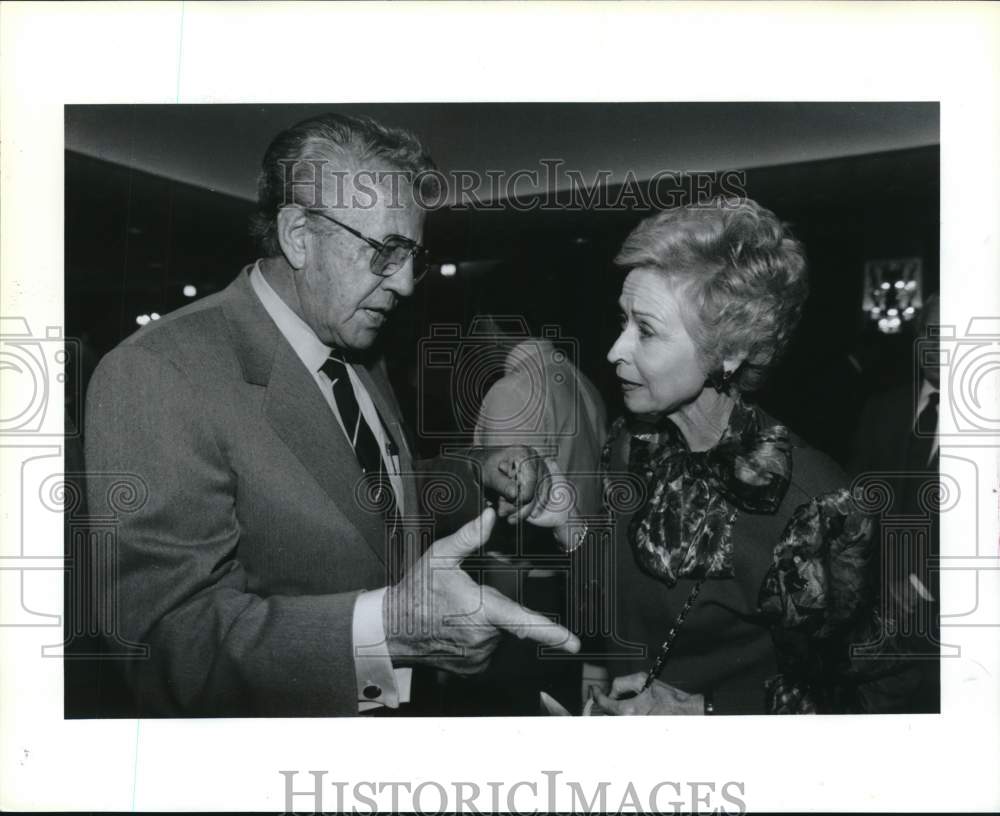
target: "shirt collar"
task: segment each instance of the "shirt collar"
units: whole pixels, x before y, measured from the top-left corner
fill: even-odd
[[[924,379],[919,393],[914,417],[918,417],[927,405],[931,394],[938,393],[938,389],[933,386],[928,380]]]
[[[264,278],[258,260],[250,273],[251,285],[265,309],[285,338],[310,372],[315,374],[327,360],[332,349],[321,342],[309,326],[285,303]]]

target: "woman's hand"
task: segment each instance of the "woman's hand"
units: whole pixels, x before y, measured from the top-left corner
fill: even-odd
[[[559,528],[567,525],[575,509],[575,489],[563,476],[556,460],[551,457],[544,457],[543,461],[547,471],[543,479],[546,498],[545,502],[538,502],[527,519],[528,523],[542,528]]]
[[[609,693],[611,688],[611,680],[609,672],[604,666],[584,661],[582,669],[581,697],[583,706],[598,692],[605,694]]]
[[[705,703],[703,695],[697,694],[690,694],[657,680],[646,690],[642,690],[646,676],[643,672],[630,675],[617,677],[613,682],[610,696],[595,691],[595,705],[603,714],[628,716],[637,715],[703,715]]]
[[[547,456],[544,460],[548,472],[544,479],[547,497],[546,502],[537,504],[527,519],[528,523],[538,527],[549,528],[564,553],[570,553],[582,544],[588,531],[588,525],[586,521],[579,518],[577,510],[577,488],[562,473],[556,460]]]

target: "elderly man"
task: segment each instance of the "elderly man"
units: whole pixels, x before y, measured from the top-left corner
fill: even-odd
[[[491,508],[452,535],[419,547],[428,525],[419,497],[422,474],[465,475],[473,505],[481,509],[479,486],[507,499],[501,510],[515,520],[531,513],[542,491],[544,466],[530,448],[472,449],[462,462],[414,463],[377,346],[378,333],[399,301],[412,293],[423,265],[421,184],[431,160],[414,135],[361,118],[327,115],[295,125],[275,138],[264,157],[255,227],[265,257],[243,270],[229,287],[138,331],[102,360],[87,395],[87,469],[126,475],[142,495],[135,508],[115,508],[112,496],[95,487],[89,497],[93,514],[118,512],[116,632],[128,640],[149,644],[149,658],[129,664],[126,673],[142,716],[347,715],[409,703],[413,666],[470,674],[483,669],[504,630],[573,652],[579,643],[568,631],[468,578],[458,564],[487,538],[496,516]]]

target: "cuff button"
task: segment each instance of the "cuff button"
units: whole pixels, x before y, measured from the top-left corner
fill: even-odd
[[[365,686],[362,692],[364,697],[367,699],[372,700],[376,699],[382,695],[382,690],[378,685],[370,684]]]

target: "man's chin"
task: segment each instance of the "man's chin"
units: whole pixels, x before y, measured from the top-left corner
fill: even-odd
[[[345,340],[344,346],[347,350],[362,354],[371,350],[377,343],[379,336],[379,330],[374,329],[364,329],[353,334]]]

